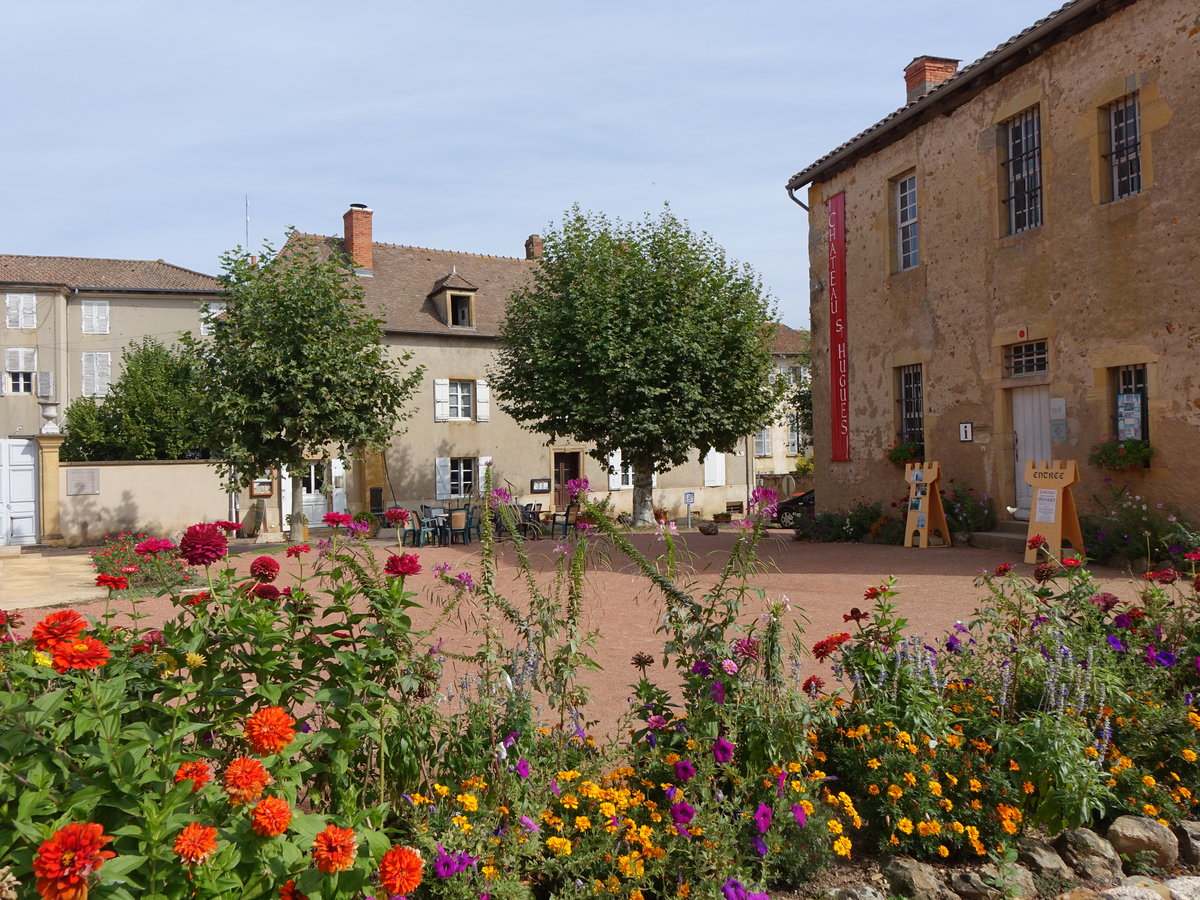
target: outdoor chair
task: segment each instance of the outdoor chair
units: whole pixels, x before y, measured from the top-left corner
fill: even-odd
[[[470,545],[469,517],[467,510],[460,509],[451,511],[447,528],[450,545],[454,544],[456,539],[465,545]]]
[[[563,512],[554,514],[551,520],[551,537],[561,534],[565,538],[575,527],[579,509],[578,504],[569,504]]]
[[[401,534],[401,546],[409,545],[417,547],[424,547],[427,540],[431,539],[436,541],[439,537],[438,529],[435,523],[424,518],[415,512],[410,511],[410,516],[406,527]]]
[[[468,538],[473,534],[477,539],[482,540],[481,511],[481,507],[474,506],[469,509],[466,529]]]

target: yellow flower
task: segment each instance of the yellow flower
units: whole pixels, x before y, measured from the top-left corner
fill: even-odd
[[[1035,788],[1032,783],[1028,781],[1024,781],[1022,785],[1023,792],[1026,794],[1032,794],[1035,792]]]
[[[581,831],[588,831],[591,827],[591,822],[589,817],[581,815],[575,818],[574,823],[575,828]]]
[[[968,783],[969,789],[973,792],[978,792],[982,790],[982,784],[978,779],[971,778]]]
[[[673,752],[667,754],[664,758],[665,764],[673,766],[676,762],[680,761],[681,757],[677,754]]]
[[[630,894],[629,900],[644,900],[644,896],[640,889],[634,889]]]
[[[1009,771],[1020,771],[1020,767],[1018,763],[1014,760],[1010,760],[1009,765]]]
[[[852,846],[851,842],[846,836],[841,836],[834,841],[833,847],[835,854],[850,858]]]
[[[453,817],[451,821],[457,826],[462,833],[469,834],[473,831],[473,826],[468,820],[466,816],[460,814]]]
[[[578,807],[578,799],[572,793],[565,793],[560,799],[560,803],[564,808],[575,809]]]
[[[456,800],[465,811],[470,812],[478,811],[478,800],[473,794],[467,793],[457,795]]]
[[[611,818],[616,815],[616,806],[611,802],[605,801],[600,804],[599,809],[602,816],[606,818]]]
[[[39,666],[46,667],[50,667],[52,664],[52,658],[44,652],[36,651],[33,654],[34,663]]]
[[[1142,806],[1142,811],[1148,816],[1153,817],[1157,815],[1159,811],[1157,807],[1151,803],[1147,803]]]
[[[881,765],[881,761],[876,758],[873,758],[867,761],[867,767],[871,769],[878,769]]]
[[[547,848],[553,852],[558,856],[570,855],[572,850],[571,840],[561,837],[555,836],[547,839],[545,843]]]
[[[892,784],[887,788],[887,796],[894,801],[898,800],[903,794],[902,789],[897,785]]]
[[[877,796],[880,792],[880,787],[876,784],[870,784],[868,787],[868,793],[873,796]]]
[[[498,874],[498,869],[494,866],[489,864],[481,867],[481,872],[487,881],[495,879]]]
[[[796,762],[792,762],[788,764],[788,771],[793,774],[800,772],[802,767],[800,763]]]
[[[450,793],[449,788],[442,784],[434,783],[434,790],[439,796],[444,797]]]
[[[185,661],[188,667],[194,668],[203,667],[207,661],[206,657],[201,653],[189,651],[185,655]]]
[[[942,793],[942,786],[937,780],[928,782],[928,786],[931,794],[936,797],[940,797]]]
[[[1154,777],[1149,775],[1144,775],[1141,780],[1144,786],[1148,788],[1154,787],[1156,784]]]
[[[953,802],[948,798],[943,798],[937,802],[938,804],[945,812],[949,812],[953,810]]]
[[[948,848],[944,845],[939,845],[937,849],[938,854],[943,858],[948,857],[949,853]]]
[[[830,833],[835,834],[843,834],[843,827],[839,821],[835,819],[832,819],[827,822],[827,827]]]
[[[897,823],[897,828],[907,835],[911,834],[914,830],[913,823],[907,818],[901,818]]]
[[[905,772],[903,778],[906,785],[910,787],[914,787],[917,782],[916,776],[910,772]]]

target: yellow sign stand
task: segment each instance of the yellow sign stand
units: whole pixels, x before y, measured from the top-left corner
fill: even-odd
[[[905,478],[910,487],[904,546],[930,547],[929,538],[931,532],[940,534],[944,542],[940,546],[951,547],[952,542],[937,483],[941,476],[940,463],[935,462],[909,463],[905,465]],[[914,533],[918,543],[913,543]]]
[[[1068,542],[1075,553],[1082,555],[1086,553],[1076,508],[1070,487],[1079,481],[1078,469],[1076,460],[1043,462],[1026,461],[1024,479],[1033,489],[1028,535],[1030,539],[1038,535],[1045,538],[1045,548],[1048,553],[1061,558],[1064,541]],[[1027,563],[1037,563],[1039,559],[1039,547],[1030,549],[1028,546],[1023,560]]]

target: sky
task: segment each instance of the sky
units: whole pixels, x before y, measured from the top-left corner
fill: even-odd
[[[918,5],[891,0],[692,2],[405,2],[401,0],[210,0],[190,4],[117,0],[45,0],[3,4],[5,135],[0,152],[0,253],[163,260],[202,272],[220,274],[220,254],[237,246],[279,245],[288,226],[310,233],[341,235],[343,214],[352,202],[372,207],[376,241],[505,256],[523,256],[525,238],[550,228],[572,204],[624,220],[657,213],[664,204],[759,273],[785,324],[808,326],[807,215],[784,191],[789,177],[904,103],[903,67],[919,54],[972,61],[1056,8],[1059,0],[926,0]]]

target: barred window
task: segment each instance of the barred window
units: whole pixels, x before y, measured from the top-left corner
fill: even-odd
[[[1108,107],[1110,186],[1112,200],[1119,199],[1139,193],[1141,189],[1141,150],[1138,94],[1134,92],[1120,99]]]
[[[894,201],[896,226],[897,270],[903,271],[916,267],[919,263],[916,179],[915,174],[896,181]]]
[[[1034,107],[1007,121],[1002,127],[1005,140],[1004,146],[1007,157],[1003,163],[1006,178],[1007,194],[1004,199],[1007,215],[1007,228],[1010,235],[1042,225],[1043,221],[1040,118],[1039,109]]]
[[[900,408],[899,437],[902,442],[924,445],[923,419],[923,381],[922,366],[918,364],[899,367],[899,402]]]
[[[1048,372],[1048,345],[1046,339],[1024,343],[1011,345],[1006,348],[1006,371],[1009,376],[1023,376]]]
[[[1149,432],[1149,418],[1148,414],[1146,364],[1136,364],[1117,367],[1112,370],[1115,389],[1114,420],[1113,434],[1122,439],[1147,439]]]

